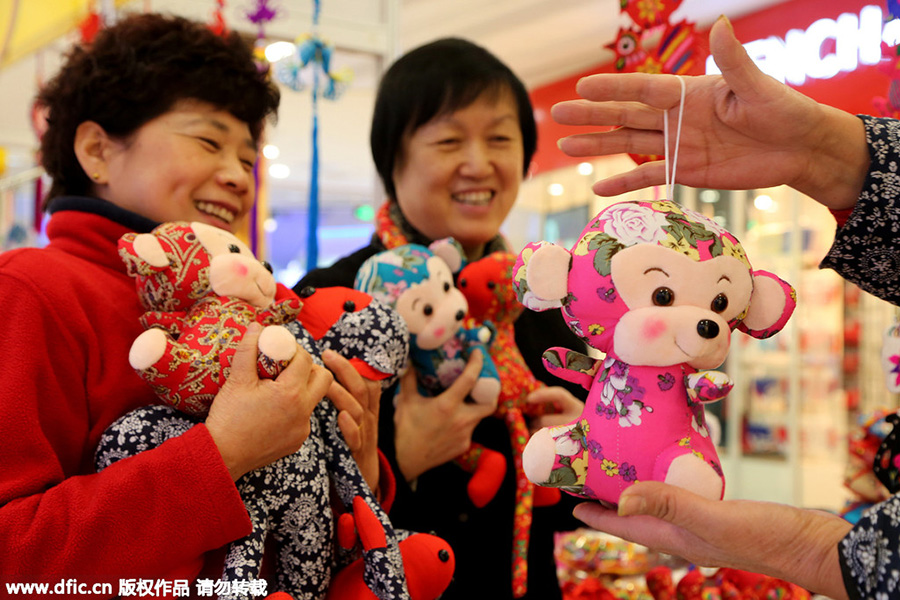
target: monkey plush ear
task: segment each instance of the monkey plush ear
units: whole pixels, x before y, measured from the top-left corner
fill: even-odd
[[[443,259],[450,267],[451,273],[457,273],[465,266],[466,258],[465,252],[461,244],[452,237],[434,241],[429,245],[429,249],[437,256]]]
[[[765,339],[782,330],[796,306],[796,292],[792,286],[772,273],[765,271],[753,271],[753,278],[754,285],[747,314],[742,322],[738,325],[738,329],[758,339]]]
[[[539,311],[561,307],[568,294],[568,276],[571,265],[571,255],[569,250],[555,244],[542,242],[528,244],[519,255],[514,270],[514,285],[520,302],[530,309]]]
[[[140,275],[148,276],[169,266],[170,262],[165,250],[157,237],[150,233],[137,234],[130,232],[122,236],[118,242],[118,252],[126,265],[129,275],[134,276]]]

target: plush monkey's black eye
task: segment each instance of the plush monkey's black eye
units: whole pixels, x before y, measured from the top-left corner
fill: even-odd
[[[230,244],[228,248],[229,252],[234,253],[240,253],[240,248],[235,244]]]
[[[271,273],[273,273],[273,268],[271,264],[267,261],[261,261],[261,263],[266,270]]]
[[[433,313],[433,309],[432,305],[428,304],[426,304],[423,309],[423,313],[427,316],[431,316]]]
[[[674,292],[670,289],[666,287],[659,287],[653,293],[653,304],[659,306],[671,306],[674,300]]]
[[[728,306],[728,300],[726,294],[720,294],[715,297],[711,303],[711,308],[714,312],[719,313],[725,311]]]
[[[452,285],[448,282],[444,282],[443,288],[445,292],[448,292],[450,290],[451,286]]]

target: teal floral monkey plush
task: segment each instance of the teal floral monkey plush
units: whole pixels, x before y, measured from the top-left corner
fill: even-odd
[[[556,376],[583,385],[590,392],[582,416],[567,425],[539,430],[531,438],[523,454],[524,472],[533,482],[615,505],[622,491],[637,480],[659,480],[684,487],[704,496],[719,500],[724,492],[724,476],[704,417],[703,403],[723,399],[733,385],[725,373],[705,370],[720,366],[728,354],[732,330],[738,329],[756,338],[766,338],[783,329],[795,306],[795,293],[791,286],[771,273],[753,270],[738,240],[715,222],[669,201],[613,203],[588,223],[572,250],[548,243],[529,243],[519,255],[513,280],[520,302],[537,311],[560,306],[567,325],[589,345],[606,354],[602,361],[560,347],[544,352],[544,363]]]
[[[491,342],[493,335],[488,327],[467,328],[462,326],[468,310],[466,298],[455,285],[453,277],[464,265],[464,253],[460,244],[451,238],[445,238],[429,245],[408,244],[380,252],[365,261],[357,274],[354,287],[370,295],[396,310],[406,323],[410,333],[410,362],[415,368],[420,391],[424,396],[436,396],[452,383],[462,371],[472,351],[479,350],[484,358],[481,374],[470,394],[472,401],[496,407],[501,389],[498,371],[485,345]],[[506,469],[506,462],[502,454],[474,443],[465,453],[456,459],[457,464],[472,475],[467,489],[469,497],[477,507],[484,506],[494,497],[502,482]]]

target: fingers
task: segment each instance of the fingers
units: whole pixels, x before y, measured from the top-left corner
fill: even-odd
[[[738,97],[750,100],[760,97],[766,97],[765,93],[761,92],[760,85],[768,82],[772,79],[760,71],[736,37],[730,22],[726,17],[722,16],[712,26],[709,36],[710,51],[725,80],[729,87]]]
[[[551,109],[551,115],[556,122],[565,125],[581,126],[586,125],[612,126],[648,130],[660,130],[663,126],[663,111],[635,102],[604,102],[600,103],[584,100],[571,100],[557,103]]]
[[[229,379],[233,379],[235,383],[244,383],[251,382],[257,379],[258,340],[262,331],[262,326],[256,322],[251,322],[247,328],[233,355]]]
[[[332,402],[339,411],[345,411],[358,425],[362,423],[365,411],[368,407],[368,395],[365,383],[362,377],[353,367],[347,359],[328,349],[322,354],[322,358],[327,368],[335,374],[335,380],[330,387],[327,395]]]
[[[417,375],[415,369],[410,366],[401,376],[399,382],[399,393],[401,400],[404,398],[412,398],[418,394],[417,379]]]
[[[544,427],[552,427],[566,424],[579,417],[584,409],[584,403],[564,388],[557,386],[540,387],[528,394],[525,399],[528,404],[552,404],[548,413],[529,418],[529,427],[533,432]]]
[[[606,197],[615,196],[632,191],[646,188],[657,185],[665,184],[665,165],[663,161],[653,161],[644,163],[630,171],[612,176],[595,183],[592,188],[595,194]]]
[[[709,521],[714,503],[683,488],[653,481],[637,482],[626,489],[619,498],[618,516],[645,515],[657,518],[688,530],[695,530],[696,526]]]
[[[355,452],[359,450],[362,444],[362,434],[358,421],[352,417],[348,411],[341,411],[338,415],[337,423],[351,452]]]
[[[576,85],[576,91],[584,100],[601,101],[639,102],[654,108],[666,110],[679,106],[681,99],[681,85],[677,75],[637,73],[608,73],[587,76],[579,80]]]
[[[328,391],[334,380],[333,376],[330,371],[318,365],[312,364],[308,380],[307,390],[309,397],[314,398],[314,407],[323,398],[327,395]]]
[[[472,351],[466,366],[454,382],[442,393],[437,397],[438,401],[442,403],[445,409],[452,409],[453,406],[464,402],[466,398],[472,390],[480,375],[483,363],[483,356],[480,350]],[[473,404],[468,406],[475,409],[473,412],[478,413],[484,412],[485,408],[489,409],[487,414],[493,413],[493,407],[478,406]]]

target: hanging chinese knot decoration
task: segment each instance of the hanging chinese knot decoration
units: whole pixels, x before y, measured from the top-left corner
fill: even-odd
[[[320,95],[327,100],[337,100],[352,79],[352,75],[348,69],[333,70],[331,61],[335,47],[319,36],[318,31],[320,8],[320,0],[313,0],[313,29],[311,33],[302,35],[295,40],[296,53],[273,63],[274,77],[282,84],[295,91],[310,90],[312,101],[312,126],[310,180],[309,184],[308,233],[306,260],[306,271],[314,269],[318,261],[319,192],[319,138],[318,101]]]
[[[632,24],[620,28],[614,41],[606,46],[615,52],[615,68],[621,72],[661,73],[678,75],[687,73],[694,65],[697,59],[695,44],[695,24],[686,20],[670,23],[671,14],[681,5],[681,0],[620,0],[620,10],[630,18]],[[638,164],[655,160],[662,160],[663,156],[630,154],[631,158]]]

